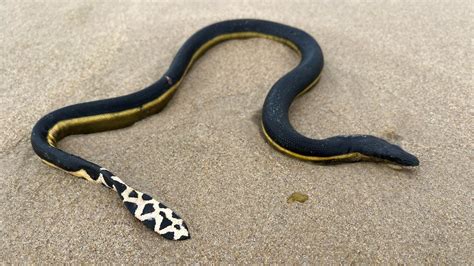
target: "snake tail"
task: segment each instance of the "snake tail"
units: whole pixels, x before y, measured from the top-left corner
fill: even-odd
[[[87,171],[83,169],[69,173],[75,176],[81,177],[89,181],[100,184],[116,192],[122,201],[127,210],[137,219],[147,227],[167,239],[172,240],[185,240],[190,238],[190,234],[187,226],[183,219],[172,210],[162,203],[154,199],[149,195],[135,189],[128,185],[108,170],[99,166],[90,164]],[[51,165],[48,161],[43,160],[44,163]],[[56,167],[54,164],[50,166]]]

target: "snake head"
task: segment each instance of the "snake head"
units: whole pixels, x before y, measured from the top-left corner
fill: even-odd
[[[355,136],[350,136],[352,145],[351,151],[358,152],[364,155],[374,158],[380,159],[398,164],[404,166],[419,166],[419,161],[417,157],[407,152],[400,147],[396,145],[392,144],[387,141],[383,139],[368,135],[359,135]]]

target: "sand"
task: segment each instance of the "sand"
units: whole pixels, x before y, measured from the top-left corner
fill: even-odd
[[[90,2],[68,1],[7,1],[0,4],[1,23],[0,186],[1,235],[0,260],[6,263],[189,263],[193,262],[272,263],[473,263],[473,131],[472,35],[472,4],[468,1],[390,1],[382,4],[375,1],[280,1],[119,1]],[[311,137],[320,138],[341,134],[372,134],[392,140],[419,157],[421,165],[411,170],[395,170],[384,164],[370,163],[323,165],[300,161],[275,151],[261,136],[259,114],[267,91],[278,78],[298,63],[298,57],[288,47],[266,40],[255,39],[227,42],[212,49],[196,64],[167,108],[159,114],[123,130],[66,138],[59,146],[110,169],[129,184],[160,199],[181,214],[191,228],[192,240],[180,242],[167,241],[146,228],[130,216],[114,192],[43,165],[32,150],[29,139],[32,126],[43,114],[70,104],[131,93],[155,81],[163,74],[180,45],[195,31],[213,22],[246,17],[273,20],[304,29],[318,40],[324,52],[326,65],[319,85],[295,102],[291,111],[291,121],[299,131]],[[305,193],[310,198],[304,203],[286,203],[293,192]]]

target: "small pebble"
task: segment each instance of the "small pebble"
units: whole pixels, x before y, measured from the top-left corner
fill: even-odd
[[[291,203],[296,202],[303,203],[309,199],[308,195],[297,192],[293,192],[289,197],[288,196],[287,203]]]

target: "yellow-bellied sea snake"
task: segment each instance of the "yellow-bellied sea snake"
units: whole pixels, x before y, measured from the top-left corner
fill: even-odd
[[[415,166],[419,164],[418,159],[397,146],[377,137],[366,135],[337,136],[324,139],[313,139],[303,136],[294,129],[290,123],[288,114],[290,106],[296,96],[316,85],[323,67],[323,54],[315,39],[302,30],[285,25],[267,21],[248,19],[240,19],[220,22],[203,28],[189,38],[179,50],[166,73],[157,81],[145,89],[120,97],[77,104],[59,109],[44,116],[37,122],[32,131],[31,140],[34,151],[47,164],[66,171],[72,174],[103,185],[117,192],[127,209],[141,222],[167,239],[180,240],[191,238],[188,229],[183,220],[170,209],[147,194],[135,190],[105,168],[62,150],[56,147],[57,142],[69,135],[91,133],[127,127],[144,118],[160,111],[172,97],[186,74],[197,59],[213,46],[221,42],[234,39],[259,37],[273,40],[285,44],[301,55],[301,60],[297,66],[277,81],[270,90],[265,100],[262,113],[262,129],[267,140],[279,151],[300,159],[314,161],[333,161],[371,159],[387,161],[406,166]]]

